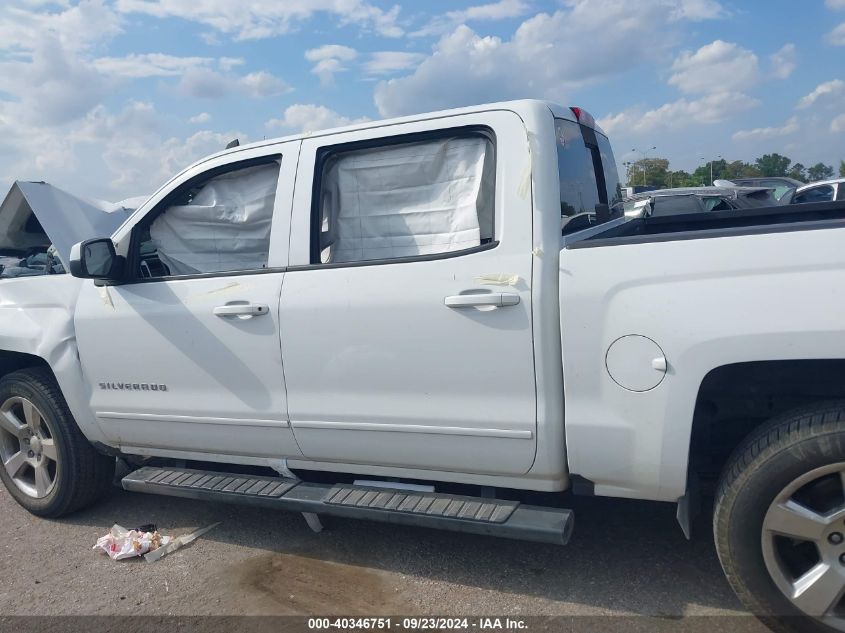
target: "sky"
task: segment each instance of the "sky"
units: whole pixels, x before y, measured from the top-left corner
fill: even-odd
[[[645,156],[669,158],[672,168],[690,170],[715,157],[749,160],[776,151],[808,166],[821,161],[836,167],[845,156],[845,0],[484,0],[410,2],[355,0],[4,0],[0,12],[0,185],[4,190],[15,180],[44,180],[81,195],[111,200],[149,194],[184,167],[238,138],[242,143],[367,120],[517,98],[540,98],[589,110],[609,135],[619,163]]]

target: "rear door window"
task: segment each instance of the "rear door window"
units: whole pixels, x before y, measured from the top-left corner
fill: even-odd
[[[330,264],[423,257],[476,248],[493,242],[495,183],[494,145],[486,133],[444,135],[428,140],[371,147],[326,153],[321,176],[317,186],[319,191],[312,230],[319,243],[312,253],[312,263]]]

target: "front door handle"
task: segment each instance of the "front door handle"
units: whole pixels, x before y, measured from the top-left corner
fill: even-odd
[[[238,317],[259,316],[269,313],[269,307],[264,304],[256,304],[245,303],[241,304],[229,304],[213,308],[213,314],[220,317]]]
[[[485,293],[481,294],[464,294],[449,296],[445,297],[444,303],[448,307],[457,308],[479,306],[488,306],[501,307],[517,305],[520,301],[519,295],[510,293]]]

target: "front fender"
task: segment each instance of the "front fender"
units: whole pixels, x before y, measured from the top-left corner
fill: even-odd
[[[66,275],[48,275],[44,276],[0,280],[0,352],[5,351],[27,354],[42,359],[52,370],[70,410],[83,434],[91,441],[105,443],[105,438],[89,406],[91,389],[83,374],[77,348],[74,324],[74,312],[82,280]]]

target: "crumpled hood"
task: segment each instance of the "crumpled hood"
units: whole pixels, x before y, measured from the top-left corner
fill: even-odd
[[[44,182],[16,181],[0,205],[0,251],[7,250],[15,251],[54,245],[63,264],[67,269],[71,247],[77,242],[97,237],[110,237],[115,231],[146,198],[135,198],[116,203],[84,199]],[[47,244],[30,217],[34,214],[49,239]]]

